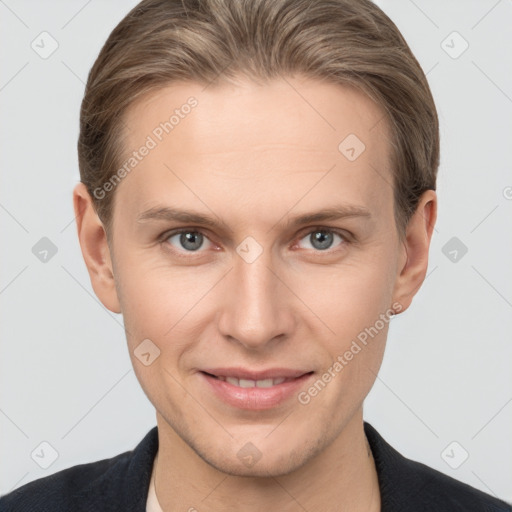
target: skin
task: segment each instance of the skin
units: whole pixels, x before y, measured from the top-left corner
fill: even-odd
[[[128,110],[125,120],[129,129],[123,142],[128,153],[141,146],[155,127],[192,95],[199,101],[197,107],[157,145],[116,188],[113,229],[110,244],[84,185],[79,183],[73,193],[80,245],[95,293],[108,310],[123,314],[130,354],[137,377],[156,410],[160,447],[155,465],[157,495],[163,510],[234,511],[288,511],[381,510],[376,472],[363,430],[362,405],[374,382],[382,360],[389,323],[305,406],[294,397],[266,411],[247,411],[227,405],[211,393],[197,370],[204,368],[238,366],[254,369],[283,367],[312,371],[320,378],[364,329],[374,325],[379,316],[398,304],[398,313],[407,309],[426,276],[430,240],[436,219],[437,201],[435,191],[425,191],[401,241],[394,220],[389,130],[381,108],[361,92],[342,86],[294,76],[260,85],[247,81],[206,87],[195,83],[177,83],[141,98]],[[163,220],[137,221],[138,214],[157,205],[190,209],[224,222],[223,228]],[[290,228],[286,222],[298,215],[340,205],[358,205],[371,215],[310,223]],[[202,248],[192,252],[180,244],[180,236],[160,236],[177,227],[204,233]],[[355,161],[350,161],[337,149],[341,141],[352,132],[367,146]],[[160,348],[160,356],[149,366],[142,365],[133,352],[145,338]],[[235,249],[249,235],[264,249],[256,260],[248,264]],[[263,456],[252,468],[242,464],[236,453],[250,441]],[[310,235],[320,228],[335,230],[331,247],[322,251],[312,244]]]

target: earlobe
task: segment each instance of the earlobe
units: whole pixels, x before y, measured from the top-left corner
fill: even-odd
[[[413,298],[421,286],[425,278],[428,265],[428,254],[432,235],[437,216],[437,196],[434,190],[427,190],[422,194],[415,212],[409,221],[403,243],[403,250],[397,273],[393,295],[393,301],[399,303],[402,307],[401,312],[405,311],[410,305]]]
[[[115,284],[111,254],[104,227],[95,210],[90,196],[85,185],[80,182],[73,191],[73,203],[77,227],[77,232],[84,261],[88,270],[94,292],[106,308],[115,313],[121,313],[120,305]]]

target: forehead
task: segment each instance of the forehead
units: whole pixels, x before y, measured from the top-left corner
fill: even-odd
[[[149,94],[137,101],[126,113],[125,122],[128,128],[123,143],[126,153],[124,163],[143,146],[151,147],[131,170],[115,193],[123,196],[122,208],[140,211],[144,207],[176,201],[192,200],[204,208],[207,199],[218,206],[250,207],[252,199],[261,210],[279,203],[285,208],[300,200],[308,188],[312,190],[304,201],[312,204],[336,193],[341,203],[345,199],[376,207],[383,206],[392,194],[389,164],[390,148],[387,124],[382,109],[364,94],[356,89],[310,79],[282,78],[260,85],[250,82],[206,86],[196,83],[176,83]]]

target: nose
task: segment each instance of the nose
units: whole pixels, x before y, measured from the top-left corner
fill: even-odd
[[[224,337],[238,343],[248,350],[262,350],[274,345],[290,336],[295,326],[295,318],[293,308],[293,295],[283,282],[283,278],[272,266],[271,255],[269,250],[265,250],[255,261],[249,262],[235,254],[233,268],[229,273],[224,283],[223,296],[218,324],[218,328]]]

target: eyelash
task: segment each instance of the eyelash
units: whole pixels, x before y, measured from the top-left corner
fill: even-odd
[[[315,226],[308,228],[308,230],[297,235],[297,240],[300,241],[307,236],[320,231],[337,235],[342,238],[342,241],[338,247],[334,249],[329,248],[324,250],[306,249],[304,250],[311,250],[319,254],[332,254],[344,246],[353,242],[352,235],[344,230],[342,231],[328,227],[322,226]],[[159,236],[159,243],[166,247],[166,249],[171,251],[179,257],[188,259],[196,253],[201,253],[200,249],[197,251],[177,250],[167,242],[170,237],[184,233],[199,233],[205,237],[211,243],[213,243],[205,232],[200,228],[195,228],[181,228],[165,232]]]

